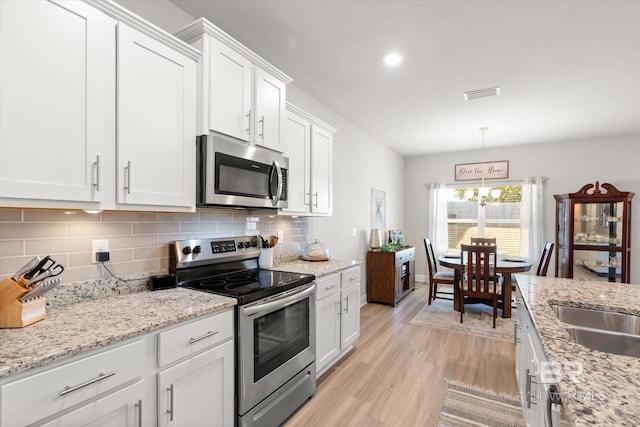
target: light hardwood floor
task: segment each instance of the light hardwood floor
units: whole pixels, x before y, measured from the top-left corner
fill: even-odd
[[[416,289],[395,307],[371,303],[361,307],[361,335],[355,343],[354,350],[318,380],[316,396],[310,400],[286,423],[286,427],[309,426],[367,426],[436,426],[446,390],[446,379],[453,379],[496,391],[517,394],[515,375],[515,347],[512,343],[414,325],[409,323],[427,301],[428,287],[418,283]]]

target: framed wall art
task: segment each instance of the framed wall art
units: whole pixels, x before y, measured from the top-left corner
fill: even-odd
[[[386,195],[384,191],[371,188],[371,229],[385,229],[386,225]]]

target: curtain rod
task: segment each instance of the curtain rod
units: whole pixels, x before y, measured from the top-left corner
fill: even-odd
[[[465,186],[474,185],[481,182],[481,180],[470,180],[468,181],[464,181],[446,182],[442,183],[447,186]],[[505,180],[489,180],[488,182],[485,177],[485,183],[491,184],[493,183],[502,184],[517,183],[521,183],[525,182],[525,179]],[[543,183],[550,179],[547,177],[540,177]],[[424,185],[429,187],[435,183],[428,183]]]

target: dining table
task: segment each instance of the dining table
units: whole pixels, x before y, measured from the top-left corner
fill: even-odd
[[[502,302],[500,306],[502,309],[502,318],[511,318],[512,282],[512,274],[517,273],[527,272],[532,268],[532,264],[527,258],[505,255],[498,255],[494,271],[504,277],[503,288]],[[443,254],[438,257],[438,263],[442,266],[454,270],[454,277],[455,283],[460,283],[464,269],[464,263],[461,259],[460,254]],[[460,311],[460,300],[456,286],[454,293],[454,307],[455,311]]]

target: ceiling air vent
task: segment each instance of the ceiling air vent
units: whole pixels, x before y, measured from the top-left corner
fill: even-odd
[[[464,93],[464,99],[467,101],[475,99],[487,97],[500,95],[501,87],[493,87],[495,88],[490,88],[471,91]]]

